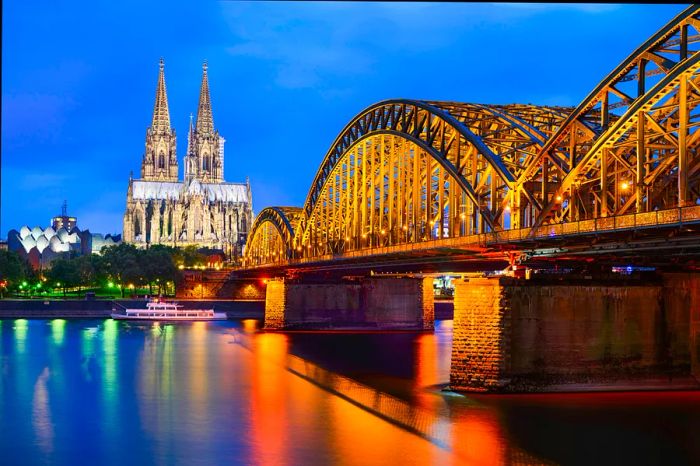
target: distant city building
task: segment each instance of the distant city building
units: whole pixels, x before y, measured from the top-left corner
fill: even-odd
[[[197,115],[194,125],[190,116],[187,151],[184,158],[184,181],[179,181],[175,131],[171,128],[164,74],[164,64],[161,58],[152,123],[147,132],[140,179],[129,178],[126,207],[123,224],[124,241],[145,247],[150,244],[163,244],[177,247],[190,245],[223,250],[228,255],[240,254],[253,219],[251,190],[249,183],[227,183],[224,179],[224,139],[214,127],[206,64],[204,64]]]
[[[52,218],[51,225],[47,228],[23,226],[18,230],[11,229],[8,233],[7,248],[18,253],[27,259],[34,269],[45,268],[56,258],[67,255],[78,255],[95,253],[99,254],[104,247],[121,243],[121,235],[103,235],[98,233],[94,234],[87,230],[81,231],[77,226],[77,218],[68,216],[66,203],[64,202],[61,215]]]
[[[67,203],[65,200],[62,206],[62,214],[53,218],[52,221],[52,228],[57,231],[61,228],[65,228],[67,231],[71,231],[76,227],[77,221],[76,217],[72,217],[67,215]]]

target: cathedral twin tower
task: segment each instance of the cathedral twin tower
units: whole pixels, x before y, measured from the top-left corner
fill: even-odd
[[[164,63],[161,58],[152,122],[146,133],[145,151],[141,167],[141,180],[130,179],[127,194],[127,206],[124,218],[124,241],[138,245],[163,244],[174,246],[192,245],[225,250],[230,256],[240,252],[253,219],[250,187],[248,183],[228,183],[224,181],[224,139],[214,127],[206,63],[204,65],[196,121],[194,125],[190,116],[187,152],[184,158],[184,181],[178,181],[178,161],[176,153],[176,135],[171,126],[164,74]]]

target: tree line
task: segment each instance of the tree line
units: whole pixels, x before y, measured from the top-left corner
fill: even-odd
[[[167,292],[168,283],[174,285],[181,280],[180,268],[205,265],[206,257],[197,251],[195,247],[175,248],[162,245],[155,245],[145,249],[140,249],[130,244],[122,243],[118,245],[103,248],[100,255],[96,254],[71,257],[70,255],[53,260],[49,269],[40,274],[35,273],[16,253],[8,251],[0,251],[0,285],[5,285],[0,291],[11,290],[21,290],[22,283],[43,279],[48,287],[61,289],[65,295],[67,289],[103,287],[108,283],[119,289],[123,298],[125,294],[125,289],[149,287],[149,294]]]

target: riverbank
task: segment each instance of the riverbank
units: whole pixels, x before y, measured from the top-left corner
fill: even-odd
[[[79,299],[53,300],[27,299],[0,300],[0,319],[7,318],[25,318],[30,319],[53,318],[109,318],[112,311],[113,303],[130,308],[145,308],[147,300],[131,300],[127,299],[111,300],[96,299],[92,300]],[[264,301],[244,300],[237,301],[225,300],[193,300],[177,299],[178,303],[183,305],[185,309],[198,309],[213,308],[217,311],[226,313],[228,317],[234,319],[251,318],[262,319],[264,315]]]

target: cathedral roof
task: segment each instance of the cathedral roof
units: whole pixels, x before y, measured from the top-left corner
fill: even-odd
[[[177,200],[183,198],[188,195],[195,195],[199,194],[203,195],[211,202],[217,201],[249,203],[247,187],[244,183],[202,183],[198,180],[194,180],[187,186],[182,182],[166,182],[134,180],[132,187],[133,191],[132,195],[133,199],[138,200],[164,199]]]
[[[133,199],[141,199],[145,200],[150,199],[179,199],[183,186],[182,182],[168,182],[150,181],[134,180],[132,187],[133,190],[132,195]]]

